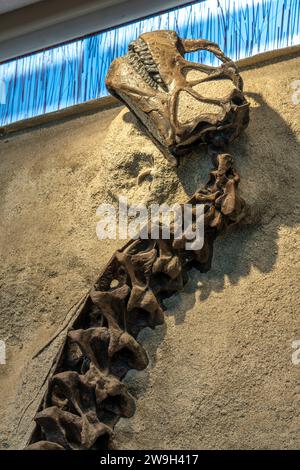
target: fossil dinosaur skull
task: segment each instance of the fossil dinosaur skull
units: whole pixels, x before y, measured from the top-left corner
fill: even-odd
[[[139,38],[131,43],[127,54],[114,60],[110,67],[106,79],[106,85],[110,93],[125,103],[142,122],[150,135],[162,149],[171,163],[176,164],[178,156],[192,144],[198,142],[212,144],[219,147],[232,142],[249,123],[249,105],[243,94],[243,83],[234,62],[225,56],[216,43],[205,40],[188,40],[180,39],[175,32],[163,30],[142,34]],[[206,50],[214,54],[223,63],[217,67],[191,62],[184,58],[184,54],[198,50]]]

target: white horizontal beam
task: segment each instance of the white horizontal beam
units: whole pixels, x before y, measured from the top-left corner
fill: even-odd
[[[45,0],[20,9],[0,15],[0,58],[1,62],[36,51],[92,33],[107,29],[147,16],[192,2],[187,1],[171,0],[164,1],[160,0]]]

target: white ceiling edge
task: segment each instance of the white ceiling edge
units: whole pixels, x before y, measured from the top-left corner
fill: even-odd
[[[79,16],[74,17],[74,10],[66,12],[58,18],[53,17],[49,22],[49,17],[45,18],[41,17],[41,28],[38,29],[37,20],[33,21],[32,29],[27,21],[24,32],[20,34],[20,28],[12,35],[12,30],[8,30],[6,36],[0,33],[0,62],[8,60],[31,53],[96,32],[107,29],[147,16],[157,13],[163,9],[166,10],[189,3],[189,1],[169,0],[163,2],[159,0],[104,0],[104,2],[92,2],[94,6],[91,12],[85,13],[81,10]],[[99,3],[98,8],[95,8],[95,3]],[[0,30],[1,32],[1,15],[0,17]]]

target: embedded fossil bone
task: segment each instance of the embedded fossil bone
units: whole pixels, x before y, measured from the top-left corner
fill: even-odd
[[[180,156],[192,143],[199,142],[212,144],[220,147],[232,142],[249,123],[249,105],[243,94],[243,83],[234,62],[223,54],[218,45],[206,40],[180,39],[174,31],[155,31],[143,34],[129,45],[129,52],[125,56],[115,59],[111,65],[106,78],[106,85],[111,94],[115,96],[125,103],[143,124],[152,138],[163,150],[166,156],[173,165],[177,163],[176,157]],[[218,68],[188,61],[184,58],[184,54],[199,50],[206,50],[215,55],[223,63]],[[184,92],[200,107],[196,116],[183,119],[180,112],[180,98]],[[232,85],[226,95],[218,96],[214,91],[220,80]],[[190,71],[199,72],[200,78],[192,80],[187,79]]]
[[[55,386],[55,393],[58,393],[66,398],[70,409],[74,409],[81,419],[81,441],[82,448],[91,448],[97,439],[101,436],[106,435],[110,436],[111,431],[105,424],[100,422],[97,415],[95,389],[95,385],[89,376],[90,369],[84,376],[75,371],[65,371],[55,375],[50,382],[49,391],[49,401],[52,402],[51,392]]]
[[[53,442],[45,441],[39,441],[27,446],[26,450],[64,450],[66,449],[62,446]]]
[[[204,272],[210,269],[213,255],[213,244],[216,237],[228,227],[237,224],[245,215],[245,201],[238,195],[239,175],[234,166],[233,158],[223,148],[225,144],[231,142],[248,125],[248,104],[242,92],[242,81],[233,62],[223,54],[217,45],[205,40],[181,40],[172,30],[144,34],[129,46],[129,52],[125,57],[114,60],[107,78],[107,86],[111,92],[125,102],[142,121],[155,141],[164,148],[169,159],[174,162],[171,152],[177,156],[188,146],[197,141],[209,143],[209,151],[214,167],[204,188],[199,189],[188,202],[192,208],[192,220],[189,227],[184,227],[182,238],[175,237],[175,224],[171,224],[170,239],[166,240],[162,237],[163,223],[157,220],[158,237],[132,240],[116,252],[97,280],[67,336],[63,349],[56,362],[56,367],[35,419],[36,427],[30,438],[29,449],[43,450],[54,449],[92,449],[113,448],[113,428],[119,418],[132,416],[135,410],[134,401],[122,380],[130,369],[144,370],[148,363],[147,353],[138,341],[138,334],[145,327],[154,328],[164,322],[164,299],[181,289],[187,280],[189,268],[195,267]],[[178,114],[178,103],[180,95],[183,91],[202,103],[212,104],[220,108],[217,114],[202,113],[183,123]],[[202,247],[186,250],[186,243],[196,224],[196,204],[204,204],[204,238]],[[229,80],[233,85],[231,92],[223,98],[203,96],[196,87],[204,83],[210,84],[219,79]],[[217,56],[223,63],[221,67],[211,67],[186,61],[183,56],[187,51],[208,50]],[[199,71],[204,74],[204,78],[189,80],[186,74],[188,70]]]
[[[60,446],[63,448],[73,450],[77,449],[81,441],[82,423],[79,417],[71,413],[62,410],[55,406],[47,408],[37,414],[36,421],[43,430],[47,439],[52,443]]]
[[[159,251],[159,255],[155,261],[153,265],[153,273],[163,273],[169,276],[173,280],[181,276],[182,272],[182,268],[181,263],[179,257],[174,255],[172,252],[172,248],[168,242],[168,240],[164,240],[158,239],[157,242],[157,247]]]
[[[181,288],[186,281],[189,269],[194,266],[205,272],[210,267],[214,241],[217,235],[228,226],[236,223],[245,215],[245,204],[238,194],[239,176],[233,165],[233,158],[227,154],[217,154],[213,152],[215,168],[211,171],[209,181],[205,187],[196,192],[189,202],[194,206],[200,202],[204,205],[204,226],[205,238],[203,247],[199,250],[185,251],[185,238],[176,240],[171,233],[171,240],[138,239],[130,241],[123,249],[117,251],[98,279],[83,307],[81,316],[68,334],[63,352],[57,363],[55,372],[49,383],[48,390],[36,416],[36,428],[30,439],[29,449],[91,449],[112,448],[113,427],[120,417],[131,417],[135,410],[134,401],[122,380],[129,369],[144,369],[148,363],[147,355],[143,347],[136,339],[139,332],[146,326],[153,328],[163,322],[163,300]]]

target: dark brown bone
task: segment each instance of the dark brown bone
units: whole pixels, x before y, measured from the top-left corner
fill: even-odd
[[[234,62],[224,55],[217,44],[204,40],[188,40],[180,39],[174,31],[156,31],[143,34],[129,45],[129,52],[125,56],[115,59],[111,65],[106,80],[106,85],[111,94],[123,101],[142,123],[156,143],[160,146],[171,163],[176,164],[176,158],[195,142],[199,142],[223,146],[233,141],[249,123],[249,105],[243,94],[243,83]],[[219,109],[219,113],[200,113],[194,118],[182,123],[178,114],[179,93],[185,92],[199,102],[217,105]],[[231,81],[234,87],[227,97],[221,99],[202,96],[195,90],[195,86],[201,83],[214,82],[220,79],[226,79]],[[188,61],[184,57],[184,53],[206,49],[222,61],[222,66],[214,67]],[[187,81],[185,73],[190,70],[198,70],[205,74],[204,78],[191,81]]]
[[[244,216],[244,202],[237,193],[239,176],[234,168],[232,156],[225,154],[217,154],[213,150],[212,155],[215,167],[211,172],[209,181],[205,187],[196,192],[189,202],[192,204],[203,203],[205,212],[204,222],[205,238],[203,249],[196,251],[185,251],[185,239],[176,240],[171,232],[171,240],[133,240],[115,254],[98,279],[85,304],[82,313],[70,332],[54,374],[50,381],[46,395],[36,416],[36,428],[30,440],[29,449],[99,449],[112,447],[112,429],[120,417],[130,417],[134,412],[134,402],[121,380],[130,369],[144,369],[148,363],[146,352],[136,339],[139,332],[146,326],[153,328],[163,321],[162,301],[172,293],[180,289],[187,278],[187,272],[193,265],[204,271],[210,268],[214,241],[217,235],[227,227],[236,223]]]
[[[74,411],[81,417],[81,436],[80,443],[83,449],[87,449],[91,448],[98,438],[103,435],[108,436],[112,435],[109,427],[99,421],[97,414],[96,397],[95,391],[94,374],[89,374],[90,370],[83,376],[74,371],[66,371],[55,375],[50,382],[49,391],[49,402],[52,403],[51,389],[55,387],[56,394],[58,392],[67,399],[69,409]]]
[[[55,444],[59,445],[63,448],[73,450],[77,450],[81,442],[82,420],[77,416],[54,406],[45,409],[36,415],[36,421],[43,430],[48,441]]]
[[[130,45],[128,55],[114,61],[107,77],[107,85],[111,93],[123,100],[144,124],[153,138],[165,151],[170,160],[175,163],[171,153],[177,156],[181,150],[198,141],[215,144],[209,148],[214,166],[207,185],[195,193],[189,202],[193,207],[193,216],[197,204],[204,204],[204,244],[202,248],[194,251],[186,250],[187,230],[181,239],[176,239],[174,224],[170,240],[163,240],[161,233],[162,227],[158,221],[159,239],[132,240],[122,249],[117,251],[100,276],[85,303],[80,314],[68,336],[43,401],[36,416],[36,428],[30,439],[29,449],[99,449],[112,447],[112,429],[121,416],[130,417],[134,412],[134,402],[121,380],[131,368],[142,370],[148,365],[147,353],[138,341],[138,334],[146,326],[153,328],[163,322],[163,300],[180,289],[186,281],[188,270],[194,266],[203,271],[210,269],[215,237],[229,226],[236,224],[245,216],[245,203],[238,193],[239,176],[234,166],[232,157],[219,149],[239,135],[248,123],[248,104],[242,92],[242,81],[233,62],[224,55],[217,45],[205,40],[181,40],[172,30],[144,34]],[[221,107],[218,115],[200,115],[184,123],[180,122],[177,110],[179,95],[183,90],[200,102],[212,103]],[[224,99],[209,99],[199,95],[193,87],[199,83],[210,82],[221,78],[231,80],[235,87],[231,94]],[[184,53],[201,49],[208,50],[217,56],[223,63],[221,67],[210,67],[189,62],[184,59]],[[199,70],[207,75],[204,79],[187,82],[184,72],[189,69]],[[196,221],[194,216],[190,230],[194,227]]]
[[[39,441],[27,446],[26,450],[65,450],[65,448],[64,447],[52,442],[48,441]]]

